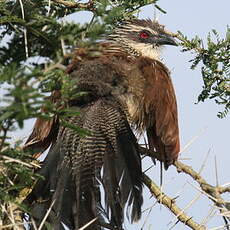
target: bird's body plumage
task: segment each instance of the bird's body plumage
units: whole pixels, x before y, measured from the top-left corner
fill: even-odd
[[[80,116],[70,116],[66,121],[90,132],[85,136],[81,136],[71,129],[60,125],[56,117],[50,121],[37,120],[34,130],[26,143],[26,148],[35,148],[42,152],[52,143],[51,149],[39,173],[45,177],[45,181],[38,182],[27,200],[33,207],[32,214],[39,223],[50,205],[55,201],[49,220],[53,225],[55,229],[63,229],[61,222],[73,229],[78,229],[96,217],[98,218],[94,224],[87,229],[100,229],[104,218],[114,228],[121,229],[124,217],[124,211],[126,204],[132,207],[131,220],[135,221],[140,218],[142,201],[141,163],[138,145],[131,128],[136,128],[141,134],[146,130],[150,148],[157,153],[156,158],[164,162],[167,168],[177,157],[179,152],[179,132],[178,127],[176,98],[168,70],[158,59],[159,43],[164,42],[168,44],[173,44],[173,40],[168,38],[160,25],[149,20],[133,20],[124,23],[116,29],[106,42],[99,43],[96,47],[77,49],[72,63],[68,66],[67,71],[71,79],[77,79],[76,93],[81,92],[86,92],[86,94],[70,100],[67,106],[80,112]],[[105,193],[104,200],[105,208],[101,204],[101,194],[99,184],[103,186]],[[160,39],[156,40],[157,33],[161,33]],[[45,200],[42,206],[37,200]],[[53,92],[53,98],[59,93]],[[147,37],[150,42],[144,42]],[[47,132],[41,132],[42,128]]]

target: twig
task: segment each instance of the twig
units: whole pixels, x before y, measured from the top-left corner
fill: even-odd
[[[146,211],[148,211],[148,213],[141,228],[141,230],[144,229],[145,224],[146,225],[149,218],[152,210],[155,205],[156,205],[157,201],[151,206],[151,207],[141,212],[144,213]]]
[[[215,170],[216,184],[217,188],[219,185],[218,175],[217,162],[216,155],[215,158]]]
[[[192,187],[198,191],[199,191],[203,194],[205,195],[211,200],[215,202],[218,202],[218,200],[214,197],[201,189],[201,188],[197,186],[192,184],[193,183],[188,182],[188,184],[192,186]]]
[[[55,199],[51,204],[44,217],[38,229],[39,230],[41,230],[46,220],[50,213],[55,202]]]
[[[36,165],[33,163],[34,164],[28,163],[26,163],[18,159],[13,158],[6,156],[2,156],[3,157],[1,158],[5,160],[5,163],[15,162],[16,163],[26,166],[30,168],[35,168],[33,167],[38,165]]]
[[[44,73],[48,73],[48,72],[53,70],[54,69],[60,69],[64,71],[66,70],[66,66],[65,66],[62,64],[61,64],[63,60],[62,59],[57,62],[58,63],[50,64],[46,69],[45,67]]]
[[[177,218],[188,209],[200,198],[202,193],[199,193],[193,200],[189,202],[183,210],[181,210],[181,212],[176,215],[175,219],[172,220],[168,223],[170,224],[175,221],[176,217]]]
[[[97,220],[98,218],[97,217],[93,219],[86,224],[82,227],[78,230],[84,230],[85,229]]]
[[[26,58],[30,57],[29,56],[28,49],[28,42],[27,35],[27,31],[26,26],[23,30],[24,36],[25,51]],[[25,17],[23,4],[22,0],[19,0],[20,6],[21,7],[22,19],[25,20]]]
[[[206,225],[210,219],[214,217],[215,216],[217,211],[215,207],[211,207],[211,209],[209,211],[207,216],[203,218],[203,220],[201,222],[202,225]]]
[[[60,39],[62,51],[64,57],[66,54],[65,43],[63,38]]]
[[[5,229],[9,229],[7,230],[12,229],[12,227],[18,226],[22,226],[22,230],[26,229],[24,227],[24,223],[18,223],[16,224],[9,224],[1,226],[0,225],[0,230]]]
[[[198,174],[202,174],[201,173],[204,169],[207,161],[210,154],[211,149],[209,149],[202,164],[200,170],[199,169]]]
[[[189,148],[201,135],[202,134],[206,131],[206,128],[203,129],[195,136],[188,142],[180,152],[179,154],[180,154]]]
[[[140,9],[141,7],[153,4],[155,4],[155,7],[162,12],[163,12],[167,13],[157,5],[155,3],[159,0],[149,0],[147,4],[143,5],[141,4],[133,9],[135,10],[133,11],[136,11]]]

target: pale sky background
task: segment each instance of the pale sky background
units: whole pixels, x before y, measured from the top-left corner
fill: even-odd
[[[219,184],[230,183],[230,178],[229,161],[230,163],[229,143],[230,115],[223,119],[219,119],[216,115],[222,108],[213,101],[207,101],[203,103],[195,104],[202,87],[202,79],[199,69],[195,70],[191,70],[189,60],[194,57],[189,53],[184,53],[180,52],[181,48],[166,46],[163,52],[162,57],[164,62],[171,71],[171,75],[174,83],[178,103],[181,144],[181,149],[195,137],[198,136],[195,142],[181,154],[181,158],[186,158],[185,163],[191,165],[195,170],[199,170],[208,151],[210,150],[210,154],[204,170],[202,172],[202,176],[210,183],[215,185],[216,181],[215,176],[215,155],[217,159],[218,173]],[[197,35],[205,39],[211,29],[216,29],[222,37],[225,35],[226,27],[230,22],[230,0],[224,0],[214,1],[208,0],[195,0],[191,1],[175,0],[171,1],[161,0],[158,3],[168,14],[156,13],[160,23],[166,25],[166,28],[172,32],[181,31],[190,38]],[[171,197],[179,196],[177,203],[182,209],[200,193],[194,188],[190,183],[198,187],[198,185],[183,174],[178,174],[172,165],[164,174],[163,191]],[[140,229],[145,220],[144,230],[170,230],[173,224],[170,221],[176,222],[174,216],[164,207],[156,204],[152,209],[147,220],[146,219],[146,211],[141,221],[135,225],[130,225],[126,222],[126,229],[133,230]],[[208,200],[203,194],[200,199],[193,204],[186,212],[189,216],[193,216],[195,221],[201,223],[205,218],[213,207],[213,203]],[[207,226],[209,230],[213,230],[217,227],[225,225],[217,210],[216,215],[208,221]],[[25,129],[13,134],[13,139],[25,138],[32,129],[32,123],[30,120]],[[139,15],[140,18],[154,18],[154,10],[153,6],[143,7],[142,11]],[[145,202],[143,210],[155,204],[155,198],[151,198],[149,193],[145,190],[144,195]],[[155,166],[149,172],[150,177],[159,184],[159,166]],[[78,23],[89,19],[85,14],[79,13],[73,17]],[[177,230],[184,230],[191,229],[179,223],[172,229]],[[152,163],[150,159],[146,159],[143,164],[144,170]],[[226,200],[230,200],[230,196],[225,196]]]

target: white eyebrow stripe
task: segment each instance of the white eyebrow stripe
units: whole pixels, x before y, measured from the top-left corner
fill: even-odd
[[[157,34],[155,33],[157,32],[148,27],[145,27],[133,25],[124,25],[124,26],[118,29],[119,30],[116,30],[124,33],[128,33],[126,32],[130,30],[130,28],[133,32],[137,32],[143,30],[144,30],[148,31],[153,34]]]

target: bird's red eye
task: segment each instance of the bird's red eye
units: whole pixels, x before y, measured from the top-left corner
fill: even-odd
[[[140,38],[141,38],[145,39],[149,37],[149,34],[146,32],[141,32],[140,34]]]

